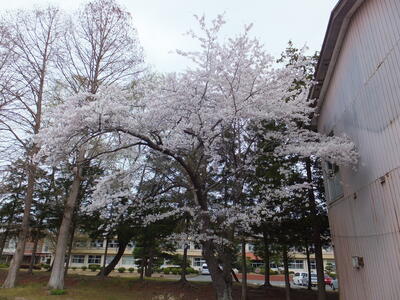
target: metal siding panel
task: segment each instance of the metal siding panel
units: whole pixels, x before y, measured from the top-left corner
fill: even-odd
[[[341,168],[345,194],[344,198],[329,206],[329,215],[341,285],[340,294],[341,300],[357,300],[400,299],[400,289],[397,282],[400,275],[400,152],[400,49],[399,45],[400,35],[400,3],[396,0],[367,0],[354,15],[344,41],[338,61],[327,92],[325,101],[320,114],[318,129],[329,133],[333,128],[337,134],[345,133],[351,136],[360,150],[361,162],[357,171],[347,168]],[[351,255],[364,256],[366,265],[364,269],[352,270],[351,263]],[[384,184],[380,183],[379,176],[389,174]],[[353,193],[357,193],[357,199],[353,199]]]

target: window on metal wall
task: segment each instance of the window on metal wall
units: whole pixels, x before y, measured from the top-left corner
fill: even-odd
[[[304,269],[304,264],[303,260],[289,260],[289,261],[288,265],[289,269]]]
[[[78,263],[82,264],[84,263],[85,255],[73,255],[72,258],[72,263]]]
[[[342,182],[340,174],[339,166],[333,163],[329,162],[325,162],[323,168],[325,188],[328,202],[337,200],[343,196],[343,189]],[[329,136],[334,136],[334,132],[332,130],[329,134]]]
[[[342,182],[339,170],[339,166],[336,165],[329,162],[327,162],[324,169],[326,193],[328,197],[327,201],[333,201],[343,196],[343,191]]]
[[[88,263],[91,264],[100,264],[101,262],[101,256],[99,255],[89,255],[88,259]]]

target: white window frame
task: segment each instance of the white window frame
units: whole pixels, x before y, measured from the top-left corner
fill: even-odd
[[[109,248],[118,248],[119,246],[118,240],[109,240],[108,245]]]
[[[207,262],[203,259],[205,258],[199,257],[194,257],[193,260],[193,266],[198,267],[200,267],[205,263]]]
[[[304,269],[304,260],[298,259],[292,259],[294,260],[289,260],[288,265],[289,269]]]
[[[71,259],[71,263],[78,264],[84,264],[85,262],[85,255],[72,255]]]
[[[88,264],[101,264],[101,255],[89,255],[88,258]]]

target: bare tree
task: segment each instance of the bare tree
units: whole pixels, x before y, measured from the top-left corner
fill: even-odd
[[[54,55],[57,50],[57,42],[59,38],[59,13],[57,9],[50,7],[46,9],[39,9],[28,12],[24,11],[9,14],[3,18],[3,24],[8,31],[3,49],[13,61],[10,70],[9,85],[1,87],[5,90],[4,97],[13,102],[12,107],[0,119],[1,130],[9,135],[8,143],[14,142],[24,152],[27,162],[26,174],[27,178],[27,189],[24,201],[24,212],[17,247],[14,255],[3,287],[10,288],[15,286],[18,270],[23,258],[26,240],[29,232],[29,222],[35,182],[35,175],[37,168],[34,158],[39,150],[32,137],[39,132],[42,122],[42,110],[46,94],[46,90],[49,84],[49,73]]]
[[[66,83],[66,87],[71,93],[86,92],[95,94],[99,87],[112,85],[116,82],[120,83],[131,84],[140,71],[139,67],[142,62],[142,55],[136,36],[136,32],[131,23],[131,16],[112,0],[98,0],[89,3],[78,13],[68,21],[67,25],[70,29],[64,38],[63,49],[58,58],[58,66]],[[84,168],[88,166],[91,154],[82,147],[76,151],[75,156],[74,180],[67,200],[62,222],[59,233],[52,272],[48,284],[48,288],[59,289],[64,288],[64,264],[65,256],[72,217],[75,210]]]

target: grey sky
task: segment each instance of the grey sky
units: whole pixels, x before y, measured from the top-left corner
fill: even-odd
[[[263,42],[267,51],[277,57],[285,47],[288,41],[292,40],[298,48],[307,43],[311,51],[320,50],[330,13],[338,0],[201,0],[122,0],[118,2],[133,14],[134,23],[138,30],[140,40],[145,52],[147,62],[153,65],[158,71],[173,71],[180,70],[185,66],[185,61],[172,52],[176,49],[188,50],[195,47],[191,39],[183,34],[189,29],[196,29],[194,14],[200,15],[205,14],[208,19],[212,19],[218,14],[225,13],[226,24],[223,33],[227,36],[231,36],[241,30],[244,24],[253,23],[252,33]],[[80,0],[2,0],[2,9],[27,8],[39,5],[54,4],[66,9],[74,9],[86,1]]]

